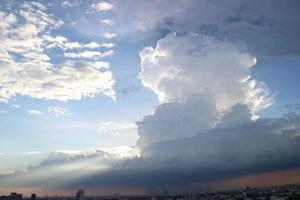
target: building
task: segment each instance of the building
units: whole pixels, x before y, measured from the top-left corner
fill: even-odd
[[[37,198],[36,199],[36,194],[32,194],[31,196],[31,200],[36,200]]]
[[[78,190],[78,192],[77,192],[75,200],[84,200],[84,190],[80,189],[82,190]]]
[[[8,200],[22,200],[23,199],[23,195],[21,194],[19,194],[15,192],[11,193],[8,197]]]

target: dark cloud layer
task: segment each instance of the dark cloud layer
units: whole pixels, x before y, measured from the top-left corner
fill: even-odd
[[[122,186],[152,190],[159,188],[184,187],[197,183],[220,180],[245,175],[300,167],[300,125],[300,116],[292,113],[278,119],[264,119],[236,124],[232,125],[229,121],[238,117],[246,119],[249,112],[246,106],[238,105],[225,115],[215,128],[205,131],[198,132],[195,136],[183,138],[177,138],[151,144],[142,149],[142,154],[140,158],[118,160],[110,157],[101,151],[88,155],[67,156],[63,154],[55,154],[51,156],[39,166],[30,169],[25,173],[19,173],[0,178],[2,185],[13,184],[21,186],[32,186],[57,187],[69,189],[81,187],[90,188],[113,187],[122,187]],[[65,171],[63,167],[79,165],[83,166]],[[110,168],[101,168],[104,163],[109,164]],[[99,168],[87,168],[87,166],[98,166]],[[5,178],[10,181],[4,182]]]
[[[291,114],[282,118],[274,119],[264,119],[232,126],[227,126],[221,121],[219,126],[209,131],[199,132],[196,136],[165,141],[149,145],[142,150],[142,157],[138,159],[128,160],[117,163],[112,170],[107,173],[101,173],[79,181],[76,185],[78,186],[82,184],[89,187],[105,185],[118,186],[126,185],[127,186],[147,188],[187,186],[196,183],[226,179],[243,175],[260,173],[277,170],[296,168],[300,166],[300,152],[299,148],[300,142],[299,132],[300,116]],[[223,119],[228,120],[228,116],[239,115],[247,110],[246,106],[236,105],[233,112],[226,114]]]
[[[268,0],[264,1],[256,0],[249,1],[245,0],[231,0],[227,1],[211,0],[193,0],[189,1],[177,0],[166,0],[162,1],[158,0],[143,1],[133,0],[126,0],[124,1],[116,1],[116,6],[115,20],[117,24],[120,24],[120,33],[131,35],[135,32],[134,37],[143,37],[148,34],[175,32],[182,34],[193,32],[209,35],[231,40],[235,42],[240,42],[245,43],[251,53],[258,57],[265,56],[275,56],[300,55],[300,45],[297,39],[300,34],[300,13],[299,15],[300,2],[296,0],[277,0],[279,1]],[[128,13],[134,13],[129,16]]]

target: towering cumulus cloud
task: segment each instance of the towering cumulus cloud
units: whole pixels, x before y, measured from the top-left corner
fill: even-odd
[[[140,75],[143,84],[151,89],[157,94],[161,104],[156,110],[153,115],[145,116],[143,120],[138,123],[138,132],[140,136],[138,143],[142,157],[173,171],[170,163],[176,163],[176,167],[192,170],[191,174],[198,175],[197,181],[224,176],[233,176],[267,170],[273,165],[274,169],[282,167],[280,158],[284,155],[292,160],[297,160],[298,128],[299,117],[295,115],[280,119],[257,119],[256,113],[272,104],[272,98],[266,85],[251,78],[250,69],[256,64],[256,59],[243,49],[236,46],[225,40],[221,40],[211,36],[195,34],[189,34],[181,36],[172,33],[159,40],[155,48],[147,47],[140,53],[142,69]],[[298,162],[283,163],[284,167],[299,166]],[[188,182],[193,180],[182,175]],[[174,173],[179,173],[175,169]],[[248,168],[247,165],[254,167]]]
[[[147,47],[140,53],[142,70],[140,74],[143,85],[153,90],[158,96],[161,103],[175,101],[184,101],[192,95],[200,93],[206,93],[214,98],[216,102],[217,111],[224,111],[238,103],[247,105],[253,114],[257,111],[270,105],[272,100],[269,95],[268,90],[263,83],[251,79],[250,70],[256,63],[256,58],[252,56],[225,40],[220,40],[210,36],[194,34],[190,34],[183,36],[177,36],[173,32],[164,38],[158,41],[156,48]]]

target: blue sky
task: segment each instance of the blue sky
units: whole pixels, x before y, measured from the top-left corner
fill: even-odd
[[[271,2],[233,0],[217,5],[208,1],[138,1],[134,0],[86,1],[72,0],[58,1],[21,1],[5,0],[0,7],[0,49],[0,128],[0,175],[13,175],[18,171],[30,175],[30,166],[39,171],[47,162],[61,162],[61,155],[70,162],[78,156],[82,156],[87,159],[80,162],[87,164],[80,169],[83,173],[89,163],[90,156],[99,156],[101,163],[108,162],[112,169],[120,162],[134,163],[134,159],[146,159],[145,164],[138,165],[143,170],[154,163],[155,169],[166,169],[165,161],[176,157],[176,140],[189,146],[189,139],[195,137],[195,141],[200,140],[202,131],[214,134],[218,130],[228,127],[239,133],[238,127],[250,124],[259,132],[267,119],[275,121],[281,132],[286,131],[286,127],[293,127],[291,131],[298,136],[299,132],[299,103],[300,47],[298,39],[300,17],[297,11],[300,5],[296,0],[287,3],[283,1]],[[205,144],[203,149],[179,152],[177,156],[183,154],[178,163],[179,169],[184,159],[192,167],[197,166],[192,156],[206,155]],[[239,140],[244,141],[244,137],[226,134],[233,141]],[[296,119],[284,118],[286,113],[294,114]],[[102,153],[113,159],[108,161],[102,159]],[[280,143],[279,149],[285,150],[287,143]],[[11,184],[5,187],[16,187],[12,178]],[[27,186],[26,177],[24,183],[17,187]],[[278,140],[290,142],[286,137]],[[202,138],[202,141],[210,142],[209,138]],[[297,163],[287,169],[299,167]],[[153,187],[150,183],[142,189]],[[273,132],[273,126],[265,132]],[[124,168],[132,169],[132,163]],[[97,184],[90,187],[105,187]],[[282,119],[287,124],[278,123]],[[291,150],[291,158],[296,153]],[[253,152],[254,156],[263,152]],[[272,169],[259,169],[263,172]],[[202,161],[210,163],[210,159]],[[162,170],[157,174],[165,174]],[[234,177],[240,175],[232,173]]]

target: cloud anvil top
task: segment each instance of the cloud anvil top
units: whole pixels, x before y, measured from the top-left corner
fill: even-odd
[[[227,1],[207,0],[104,0],[20,1],[4,0],[0,6],[0,176],[0,193],[19,190],[37,193],[45,188],[54,193],[68,194],[79,188],[86,188],[90,195],[118,192],[126,194],[155,193],[164,189],[178,193],[205,190],[231,189],[248,185],[263,186],[275,184],[275,177],[283,176],[276,184],[291,183],[300,179],[300,108],[299,104],[300,46],[300,2],[296,0],[260,1],[231,0]],[[262,184],[261,177],[267,177]]]

